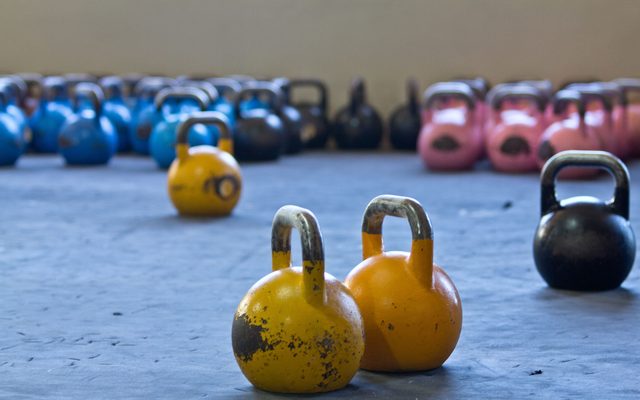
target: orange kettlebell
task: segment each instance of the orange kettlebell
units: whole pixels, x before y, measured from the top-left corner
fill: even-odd
[[[389,195],[375,197],[369,204],[364,214],[362,227],[363,261],[350,272],[345,282],[355,298],[363,316],[365,327],[365,351],[360,368],[375,371],[412,371],[433,369],[441,366],[454,350],[461,332],[462,318],[461,300],[455,286],[443,269],[433,263],[433,241],[432,228],[427,215],[419,202],[411,198]],[[383,252],[382,223],[386,215],[408,219],[412,232],[411,253],[397,251]]]

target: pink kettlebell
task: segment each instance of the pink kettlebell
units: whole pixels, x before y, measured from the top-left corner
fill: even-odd
[[[425,92],[424,97],[425,105],[423,115],[423,125],[418,140],[418,152],[427,167],[434,170],[461,170],[471,168],[478,159],[481,151],[481,141],[480,132],[476,124],[475,97],[473,91],[467,84],[459,82],[442,82],[430,86]]]
[[[554,87],[552,82],[548,80],[525,80],[518,83],[532,86],[537,89],[544,97],[547,105],[545,111],[545,121],[544,121],[547,126],[553,121],[553,109],[552,100],[554,92]]]
[[[618,157],[624,159],[629,157],[631,145],[630,143],[631,139],[628,127],[628,116],[627,112],[626,99],[620,86],[613,82],[597,82],[592,84],[605,95],[608,97],[612,105],[612,117],[613,129],[612,133],[616,137],[618,145]]]
[[[508,172],[525,172],[537,170],[537,146],[545,127],[545,110],[547,102],[543,93],[534,87],[526,84],[514,84],[506,86],[502,86],[497,90],[492,90],[488,98],[491,109],[492,128],[488,133],[486,144],[487,153],[494,168],[499,171]]]
[[[581,93],[583,101],[585,105],[585,124],[593,130],[599,138],[603,150],[619,156],[619,144],[618,137],[614,132],[614,127],[612,115],[613,109],[613,105],[611,97],[605,94],[601,87],[594,83],[587,84],[573,84],[568,86],[567,89],[576,90]]]
[[[634,92],[640,93],[640,79],[626,78],[614,80],[615,83],[619,85],[623,93],[623,102],[626,107],[627,115],[627,127],[628,131],[629,147],[628,149],[630,157],[640,157],[640,103],[630,101],[630,94]]]
[[[475,96],[476,126],[479,132],[482,142],[484,142],[486,135],[486,122],[489,116],[489,108],[486,102],[486,97],[490,89],[490,84],[486,79],[479,77],[471,79],[457,79],[453,82],[461,82],[467,84],[472,90]],[[483,146],[481,149],[481,158],[485,157],[484,148]]]
[[[586,108],[581,93],[575,90],[564,89],[557,92],[553,99],[554,114],[559,120],[553,123],[544,131],[538,146],[538,166],[542,167],[549,158],[560,152],[568,150],[602,150],[600,140],[592,128],[585,123]],[[559,175],[560,178],[571,179],[579,179],[592,177],[598,173],[598,169],[580,168],[569,168],[564,169]]]

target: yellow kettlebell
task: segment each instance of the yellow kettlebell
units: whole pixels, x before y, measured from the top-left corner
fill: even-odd
[[[364,350],[364,335],[362,318],[355,301],[349,291],[339,280],[324,272],[324,255],[321,235],[315,216],[308,210],[294,206],[283,206],[275,215],[272,228],[272,272],[254,284],[240,303],[235,314],[232,329],[232,344],[235,358],[243,373],[252,384],[263,390],[284,393],[312,393],[332,391],[346,386],[358,370]],[[295,228],[300,232],[302,247],[302,267],[291,267],[291,228]]]
[[[365,325],[366,345],[361,368],[374,371],[412,371],[433,369],[441,366],[454,350],[460,334],[462,321],[461,301],[456,288],[443,269],[433,263],[433,238],[431,225],[427,215],[419,202],[411,198],[388,195],[375,197],[370,203],[364,214],[362,229],[363,261],[350,272],[345,283],[351,290],[362,313]],[[397,251],[383,252],[382,225],[384,217],[389,215],[408,219],[412,232],[411,253]]]
[[[233,156],[233,142],[227,118],[221,113],[213,111],[193,112],[178,125],[176,150],[177,156],[171,165],[168,174],[168,190],[171,201],[180,214],[198,216],[221,216],[230,214],[239,200],[242,187],[242,179],[238,163]],[[190,128],[196,124],[215,125],[219,128],[221,134],[217,148],[209,145],[201,145],[189,148],[188,135]]]

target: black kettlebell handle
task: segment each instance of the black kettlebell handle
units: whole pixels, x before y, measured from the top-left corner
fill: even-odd
[[[407,80],[407,85],[406,89],[407,93],[407,104],[410,111],[414,114],[418,114],[420,110],[420,106],[418,98],[419,94],[419,85],[416,79],[412,78]]]
[[[555,183],[557,175],[563,168],[572,166],[587,167],[595,167],[603,169],[610,173],[615,178],[615,188],[613,198],[606,203],[613,212],[628,220],[629,216],[629,173],[624,163],[619,159],[610,153],[602,151],[563,151],[550,158],[544,165],[541,175],[541,214],[544,215],[558,210],[562,208],[556,196],[555,187]]]
[[[463,99],[466,103],[469,109],[471,110],[475,109],[475,95],[473,89],[468,84],[461,82],[442,82],[431,85],[423,94],[425,108],[430,109],[432,108],[434,102],[441,97],[450,96],[454,96]]]
[[[328,90],[326,85],[321,80],[317,79],[308,78],[306,79],[293,79],[289,81],[290,91],[294,88],[308,87],[316,89],[319,95],[319,99],[318,104],[322,112],[326,114],[328,107]]]
[[[277,114],[280,112],[282,104],[282,93],[278,87],[269,82],[252,82],[240,91],[234,100],[233,108],[235,117],[238,119],[242,119],[242,112],[240,106],[244,98],[248,97],[248,95],[254,95],[265,94],[268,96],[269,100],[268,104],[272,111]]]
[[[321,304],[324,300],[324,254],[322,237],[316,217],[311,211],[297,206],[287,205],[280,208],[275,214],[272,226],[272,271],[291,267],[291,234],[292,228],[298,229],[301,239],[304,293],[308,301],[313,304]]]
[[[181,86],[192,87],[198,88],[207,94],[209,100],[209,104],[211,104],[218,100],[219,96],[219,93],[215,86],[209,82],[205,81],[198,81],[190,80],[181,82]]]
[[[209,105],[209,97],[203,90],[195,87],[190,87],[185,87],[165,88],[159,91],[154,100],[154,106],[157,111],[161,111],[162,107],[167,100],[172,99],[188,99],[195,100],[198,104],[201,111],[205,111]]]
[[[279,77],[272,80],[272,83],[279,87],[280,91],[281,91],[282,95],[283,104],[288,105],[290,102],[290,96],[291,86],[290,81],[288,78],[284,77]]]
[[[222,113],[215,111],[202,111],[190,113],[178,126],[177,131],[177,138],[176,140],[177,144],[188,144],[188,135],[189,131],[193,126],[198,124],[209,125],[213,125],[220,128],[220,139],[230,141],[232,140],[232,136],[227,117]]]
[[[220,96],[226,96],[230,91],[232,94],[232,100],[241,91],[242,87],[238,82],[232,79],[228,78],[211,78],[206,81],[210,83],[217,89]]]
[[[350,87],[349,96],[349,110],[352,115],[355,115],[360,107],[366,103],[366,86],[363,77],[356,77],[352,82]]]
[[[559,115],[565,112],[569,104],[576,104],[578,108],[578,112],[581,119],[584,119],[586,108],[584,103],[582,94],[576,90],[564,89],[557,92],[552,99],[553,111],[554,115]]]
[[[602,89],[595,85],[591,83],[575,83],[570,85],[565,89],[572,90],[576,90],[582,94],[582,98],[585,103],[594,99],[600,103],[606,112],[611,112],[613,107],[611,98],[605,94]]]
[[[78,104],[80,98],[87,98],[91,101],[93,109],[95,113],[95,119],[101,118],[100,117],[103,103],[104,99],[104,95],[102,90],[97,84],[89,82],[84,82],[76,85],[72,96],[72,100],[73,108],[77,111]]]
[[[488,95],[488,102],[495,111],[500,110],[504,101],[509,98],[529,99],[535,103],[539,112],[544,112],[546,105],[546,100],[543,93],[532,85],[524,84],[519,84],[508,84],[496,86]]]
[[[117,76],[108,76],[100,79],[100,85],[104,91],[105,99],[108,100],[114,97],[123,95],[124,91],[125,84],[123,79]]]

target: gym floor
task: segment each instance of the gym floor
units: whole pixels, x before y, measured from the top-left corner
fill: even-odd
[[[372,197],[385,193],[416,197],[427,210],[434,228],[436,260],[451,276],[461,295],[464,314],[462,333],[456,350],[441,369],[409,374],[382,374],[360,371],[347,388],[323,396],[345,398],[542,398],[640,398],[637,370],[640,359],[640,269],[637,265],[621,289],[599,293],[576,293],[548,289],[536,271],[531,254],[532,238],[539,216],[539,175],[507,175],[491,172],[486,164],[466,173],[437,174],[425,172],[414,154],[322,152],[284,158],[280,162],[242,165],[245,191],[232,217],[214,220],[178,218],[166,194],[166,172],[158,170],[150,159],[131,156],[116,157],[108,167],[68,168],[58,156],[24,156],[16,168],[0,169],[0,399],[104,399],[271,398],[280,397],[254,389],[241,373],[233,357],[230,338],[231,324],[236,306],[253,283],[270,272],[270,233],[273,214],[284,203],[310,208],[318,218],[324,239],[327,272],[341,279],[361,260],[360,229],[363,210]],[[612,194],[612,180],[605,175],[593,182],[559,182],[559,197],[584,194],[607,198]],[[385,249],[409,250],[410,233],[405,220],[385,219]],[[634,187],[640,187],[640,162],[629,165],[632,182],[632,226],[640,233],[640,197]],[[300,263],[299,241],[294,237],[294,263]]]

